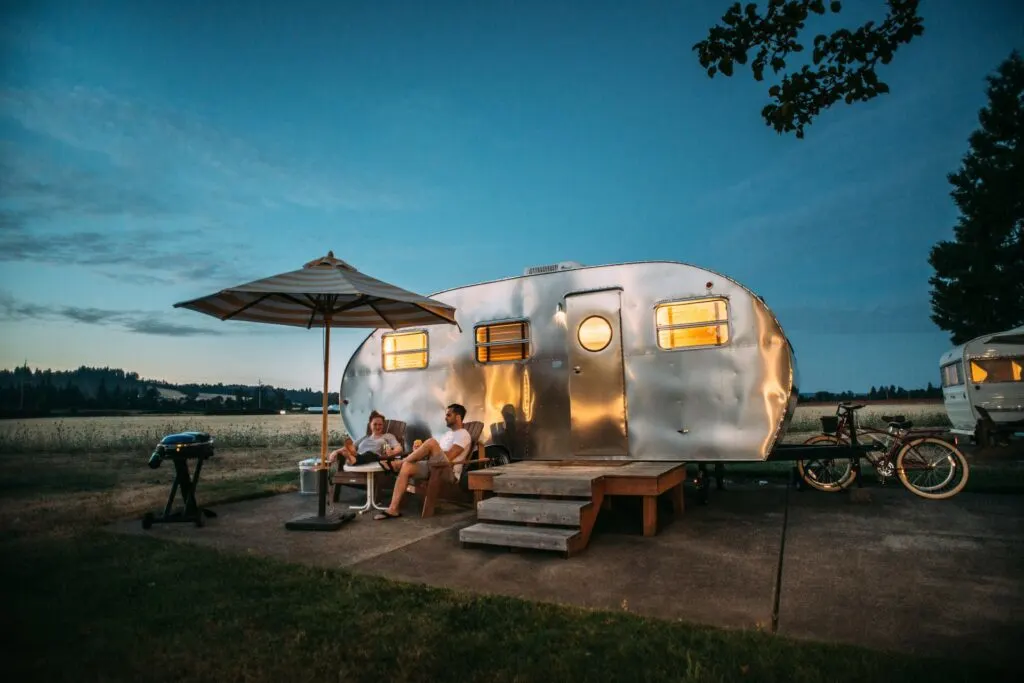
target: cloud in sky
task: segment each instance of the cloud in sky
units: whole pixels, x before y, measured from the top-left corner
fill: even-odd
[[[321,211],[386,211],[410,209],[414,202],[387,190],[363,185],[337,169],[307,168],[222,130],[192,112],[163,108],[96,87],[0,89],[0,121],[9,131],[0,145],[0,261],[80,265],[119,281],[165,285],[216,278],[221,282],[245,276],[227,262],[251,251],[252,241],[237,227],[258,224],[268,211],[283,209]]]
[[[392,210],[409,208],[409,200],[385,189],[367,186],[356,178],[333,170],[304,168],[269,150],[257,147],[237,135],[227,133],[194,112],[161,107],[117,94],[104,88],[75,86],[25,89],[8,88],[0,92],[0,103],[5,114],[30,132],[61,143],[81,152],[97,154],[116,168],[142,174],[150,186],[185,185],[213,195],[213,202],[232,198],[246,206],[254,200],[324,210]]]
[[[242,246],[216,237],[216,230],[203,231],[199,228],[180,228],[170,224],[103,231],[98,227],[93,230],[63,230],[55,228],[32,228],[34,214],[29,211],[0,211],[0,262],[88,267],[113,280],[131,284],[166,285],[184,282],[215,280],[223,282],[244,277],[231,258],[217,255],[231,253]],[[182,245],[188,240],[203,240],[212,246],[207,250],[196,252],[189,247],[184,258]]]
[[[150,311],[132,310],[114,310],[89,307],[40,305],[19,300],[9,293],[0,291],[0,322],[49,321],[61,321],[120,328],[126,331],[141,334],[177,337],[194,336],[218,336],[238,331],[233,330],[178,323],[167,320],[168,315]]]

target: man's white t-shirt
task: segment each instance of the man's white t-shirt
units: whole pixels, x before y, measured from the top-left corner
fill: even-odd
[[[472,441],[470,434],[464,427],[457,430],[449,430],[442,435],[438,442],[442,451],[447,452],[455,445],[459,445],[463,449],[453,464],[453,472],[456,479],[461,475],[462,465],[457,463],[461,463],[468,457],[470,448]]]

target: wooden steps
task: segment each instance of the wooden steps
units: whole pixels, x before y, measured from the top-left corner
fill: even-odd
[[[460,530],[460,542],[559,551],[569,554],[574,545],[573,540],[582,533],[579,528],[534,527],[487,523],[479,523]]]
[[[603,475],[599,471],[581,469],[574,471],[565,471],[554,473],[504,473],[494,478],[492,492],[497,496],[480,500],[477,504],[478,523],[460,530],[460,540],[463,545],[476,544],[563,552],[566,558],[584,549],[588,543],[604,494]]]
[[[477,505],[477,518],[484,521],[497,521],[542,524],[579,527],[582,511],[593,503],[589,500],[548,500],[527,498],[503,497],[486,498]]]
[[[562,496],[590,497],[592,492],[592,476],[539,476],[535,475],[519,476],[504,475],[496,478],[493,487],[493,492],[497,494],[516,494]]]

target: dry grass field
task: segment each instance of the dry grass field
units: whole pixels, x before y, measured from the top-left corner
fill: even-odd
[[[316,415],[261,415],[257,416],[166,416],[47,418],[0,421],[0,454],[29,453],[121,453],[132,451],[147,455],[164,435],[191,430],[206,431],[214,435],[218,447],[240,449],[288,448],[317,450],[320,443],[321,417]],[[902,414],[921,427],[943,427],[949,424],[941,402],[871,403],[859,413],[862,425],[883,427],[882,415]],[[798,434],[820,431],[820,416],[835,414],[835,404],[799,405],[788,432]],[[346,434],[339,415],[329,415],[330,444],[339,446]]]
[[[861,425],[879,428],[885,427],[886,423],[882,420],[882,416],[902,415],[919,427],[946,427],[950,425],[943,403],[939,401],[917,402],[881,402],[869,403],[857,413]],[[789,428],[790,433],[816,432],[821,430],[820,416],[835,415],[837,403],[799,405]]]
[[[321,419],[318,415],[265,415],[261,416],[173,416],[50,418],[0,421],[0,531],[9,532],[82,527],[162,508],[173,476],[169,462],[155,471],[146,466],[150,454],[163,435],[197,429],[215,435],[217,454],[203,470],[200,498],[223,500],[244,495],[258,495],[296,489],[298,482],[298,461],[319,454]],[[889,404],[867,406],[860,414],[867,425],[880,426],[882,414],[900,413],[922,426],[940,426],[946,423],[941,403]],[[834,405],[799,406],[786,439],[800,441],[820,429],[819,416],[834,413]],[[340,445],[345,435],[340,416],[330,415],[331,446]]]
[[[157,469],[148,468],[148,450],[113,453],[25,453],[0,455],[0,534],[19,535],[38,532],[73,533],[118,519],[142,516],[147,511],[158,512],[165,505],[174,475],[173,463],[167,462]],[[198,497],[202,504],[227,501],[297,490],[299,481],[299,461],[317,454],[310,449],[284,448],[222,449],[205,464],[201,474]],[[181,507],[180,494],[174,506]]]
[[[185,431],[206,431],[213,435],[218,447],[251,449],[268,448],[319,448],[321,437],[321,415],[200,416],[166,416],[42,418],[0,421],[0,454],[41,452],[86,453],[139,451],[148,455],[164,435]],[[329,415],[330,443],[340,445],[346,435],[339,415]]]

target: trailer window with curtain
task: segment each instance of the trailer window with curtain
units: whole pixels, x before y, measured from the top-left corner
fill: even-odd
[[[971,378],[974,383],[1022,382],[1022,368],[1024,368],[1024,357],[1010,357],[1008,358],[972,359],[970,365]]]
[[[407,332],[386,333],[382,335],[382,368],[386,371],[421,369],[427,367],[428,359],[428,340],[426,331],[413,331]]]
[[[481,363],[488,363],[524,360],[529,356],[529,325],[527,320],[514,321],[480,325],[475,328],[475,350],[476,360]]]
[[[721,346],[729,342],[728,311],[728,299],[716,297],[703,299],[663,303],[656,306],[655,311],[658,347],[667,350],[692,347]]]
[[[964,384],[964,377],[962,361],[958,361],[946,365],[941,368],[942,382],[942,387],[957,386]]]

